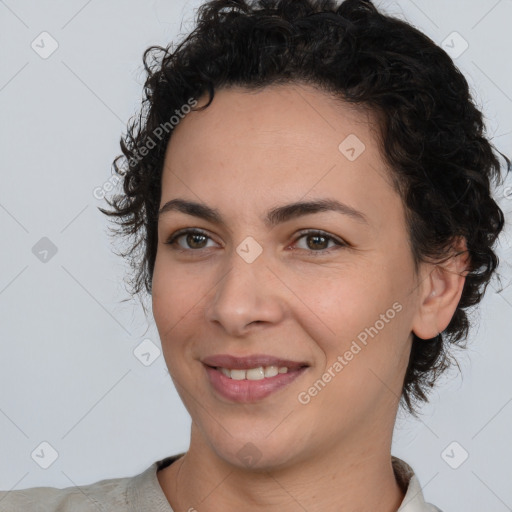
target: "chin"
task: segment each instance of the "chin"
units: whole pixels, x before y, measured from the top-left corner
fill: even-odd
[[[232,437],[228,435],[223,438],[222,442],[215,440],[210,440],[209,443],[213,448],[217,456],[228,464],[241,470],[256,471],[265,471],[279,469],[295,463],[298,455],[299,445],[291,437],[283,435],[281,438],[274,437],[273,439],[263,437],[259,438],[252,436],[240,436]]]

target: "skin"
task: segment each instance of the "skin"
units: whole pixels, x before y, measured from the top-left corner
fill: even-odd
[[[185,456],[156,475],[174,511],[271,511],[345,512],[366,511],[395,512],[405,497],[395,479],[391,463],[391,439],[414,331],[422,339],[431,338],[447,327],[462,293],[466,260],[455,256],[442,266],[424,262],[415,274],[401,198],[390,184],[389,171],[379,151],[373,116],[339,101],[307,84],[271,86],[257,92],[236,88],[217,90],[214,101],[205,111],[190,113],[175,129],[167,149],[162,181],[161,206],[175,197],[202,202],[218,210],[226,220],[225,226],[175,211],[162,214],[157,225],[159,238],[153,280],[153,312],[168,369],[192,420],[190,448]],[[289,385],[256,403],[240,404],[219,397],[211,386],[201,359],[212,354],[265,354],[309,363],[309,369]],[[261,219],[270,208],[291,202],[332,197],[365,214],[367,224],[333,211],[314,213],[268,228]],[[397,302],[402,307],[368,343],[305,405],[297,397],[317,382],[365,328],[372,326]],[[337,147],[351,133],[365,144],[365,150],[352,162]],[[251,264],[241,257],[235,249],[250,235],[264,250]],[[173,246],[164,242],[181,228],[199,228],[210,238],[181,237]],[[236,454],[249,442],[256,447],[259,459],[250,466]],[[341,247],[328,239],[300,235],[301,229],[318,229],[349,244]]]

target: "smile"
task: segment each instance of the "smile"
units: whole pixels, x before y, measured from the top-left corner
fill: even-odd
[[[207,356],[201,360],[205,369],[211,388],[218,398],[232,402],[247,403],[259,401],[284,388],[302,375],[310,365],[304,361],[295,361],[265,354],[242,355],[222,354]]]
[[[251,368],[246,370],[242,369],[231,369],[220,367],[215,368],[227,377],[234,380],[261,380],[265,378],[274,377],[279,374],[283,374],[288,372],[288,368],[284,366],[283,367],[271,366],[258,366],[260,367]]]

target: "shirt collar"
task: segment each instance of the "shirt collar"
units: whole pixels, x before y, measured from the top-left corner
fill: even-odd
[[[397,512],[443,512],[432,504],[426,502],[418,479],[413,470],[406,462],[396,457],[392,456],[392,464],[396,479],[405,494],[404,498]]]
[[[157,471],[168,466],[185,454],[184,453],[168,457],[154,463],[142,473],[132,478],[128,486],[128,499],[131,511],[136,512],[147,509],[151,505],[150,509],[160,512],[174,512],[171,507],[159,483],[157,476]],[[418,479],[413,470],[406,462],[392,455],[392,464],[396,479],[405,494],[404,498],[397,512],[443,512],[436,507],[426,502]]]

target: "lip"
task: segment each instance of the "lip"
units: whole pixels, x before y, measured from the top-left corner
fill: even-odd
[[[255,368],[261,366],[268,366],[287,367],[291,370],[299,369],[304,366],[309,366],[308,362],[298,362],[263,354],[258,354],[246,356],[237,356],[226,354],[219,354],[202,359],[203,364],[212,368],[221,367],[231,369],[242,369],[246,370],[251,368]]]
[[[308,364],[275,357],[267,355],[254,355],[241,357],[229,355],[218,355],[205,358],[202,361],[210,383],[214,390],[223,398],[233,402],[248,403],[259,401],[280,390],[287,386],[305,372],[309,368]],[[235,380],[225,376],[216,368],[220,367],[232,369],[245,369],[254,368],[260,366],[274,366],[281,367],[285,366],[289,368],[288,372],[271,377],[266,377],[259,380]]]

